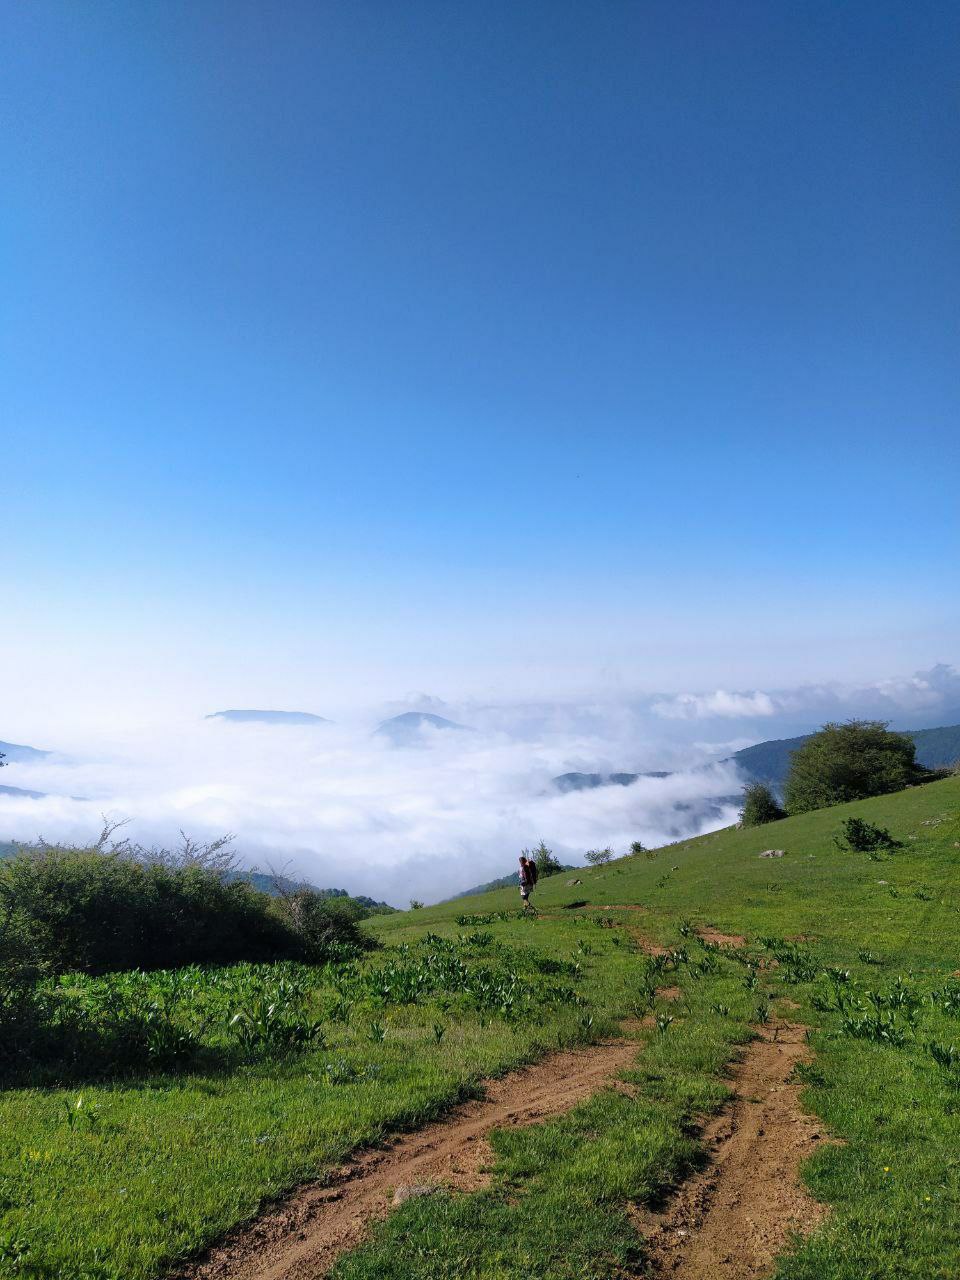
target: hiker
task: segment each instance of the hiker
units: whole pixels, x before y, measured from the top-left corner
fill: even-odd
[[[538,872],[536,864],[532,859],[528,859],[524,854],[519,857],[519,868],[520,894],[524,904],[524,910],[531,909],[530,894],[537,882]]]

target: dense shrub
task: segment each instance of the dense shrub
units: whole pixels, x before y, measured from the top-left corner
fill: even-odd
[[[892,837],[888,829],[880,827],[865,820],[856,817],[852,817],[845,820],[840,834],[834,837],[834,843],[839,849],[860,852],[869,852],[880,849],[896,849],[902,845]]]
[[[770,789],[759,781],[744,787],[743,806],[740,813],[740,824],[744,827],[752,827],[783,819],[786,815],[785,810],[779,805]]]
[[[330,897],[304,888],[270,903],[272,910],[277,913],[296,940],[295,951],[298,958],[308,963],[321,963],[372,946],[372,940],[358,929],[359,924],[370,912],[350,897]]]
[[[588,864],[595,866],[608,864],[614,857],[613,851],[609,846],[601,849],[588,850],[585,854],[585,859]]]
[[[193,963],[216,964],[289,958],[316,961],[329,958],[332,945],[359,947],[362,940],[357,924],[363,909],[347,900],[327,900],[304,891],[288,899],[272,899],[241,881],[227,882],[218,873],[193,866],[143,865],[119,854],[40,847],[0,862],[0,969],[37,967],[56,973],[78,970],[92,974],[125,969],[174,968]]]
[[[785,788],[785,806],[788,813],[793,814],[896,791],[928,777],[927,772],[915,762],[915,744],[908,736],[890,731],[885,721],[853,720],[844,724],[828,723],[792,754],[791,766]]]

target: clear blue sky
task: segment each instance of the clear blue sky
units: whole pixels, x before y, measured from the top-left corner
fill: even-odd
[[[959,7],[954,3],[605,2],[481,3],[39,3],[6,6],[2,20],[2,503],[5,677],[18,688],[125,695],[145,671],[163,695],[312,704],[343,690],[522,686],[529,673],[559,686],[608,677],[651,687],[770,679],[882,671],[956,659],[958,519],[958,335],[960,188]]]

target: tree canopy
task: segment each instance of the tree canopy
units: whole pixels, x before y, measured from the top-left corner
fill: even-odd
[[[871,720],[852,720],[845,723],[828,723],[793,753],[784,793],[786,811],[793,814],[896,791],[922,779],[926,773],[915,761],[915,743],[906,735],[890,731],[887,722]]]

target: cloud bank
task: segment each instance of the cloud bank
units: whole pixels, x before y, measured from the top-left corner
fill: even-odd
[[[651,714],[666,720],[744,719],[807,716],[815,718],[866,716],[892,720],[903,727],[924,727],[920,724],[901,723],[913,716],[926,720],[929,713],[946,712],[951,715],[960,711],[960,672],[951,664],[939,664],[908,677],[897,677],[861,684],[813,684],[783,690],[735,692],[719,689],[711,692],[683,693],[653,699],[650,705]]]
[[[197,839],[236,832],[238,850],[246,866],[285,866],[323,887],[342,887],[404,906],[411,897],[434,901],[513,870],[519,850],[543,838],[565,862],[580,863],[586,850],[608,844],[622,854],[635,839],[651,847],[735,821],[736,805],[717,806],[716,798],[738,794],[741,779],[723,758],[751,742],[803,732],[828,719],[870,714],[907,727],[960,722],[960,672],[942,663],[912,676],[853,686],[821,685],[782,690],[702,691],[591,702],[502,705],[455,702],[420,693],[355,722],[314,726],[237,724],[197,717],[148,731],[33,745],[57,749],[39,763],[18,762],[0,772],[0,783],[50,794],[40,799],[0,796],[0,838],[86,840],[97,832],[101,813],[132,819],[128,833],[143,843],[170,844],[182,828]],[[403,750],[373,731],[382,713],[428,709],[473,728],[473,734],[423,728],[419,747]],[[560,793],[550,780],[563,772],[641,772],[670,769],[668,778],[642,778],[633,785]]]
[[[132,818],[128,833],[144,843],[169,843],[181,828],[197,838],[233,831],[246,865],[285,865],[323,887],[338,886],[404,905],[411,896],[434,901],[512,870],[520,849],[544,838],[565,862],[580,863],[587,849],[608,844],[623,853],[635,839],[651,846],[734,820],[734,809],[719,810],[710,798],[736,792],[738,783],[731,766],[688,768],[667,779],[641,779],[636,785],[561,795],[550,781],[558,773],[601,763],[611,770],[634,762],[638,747],[625,741],[615,720],[601,736],[554,730],[534,741],[493,728],[469,734],[424,730],[420,749],[397,749],[362,726],[277,727],[207,721],[185,724],[162,738],[154,734],[89,744],[84,758],[60,756],[3,770],[5,783],[50,793],[44,799],[2,798],[3,837],[85,840],[98,829],[100,813]]]

